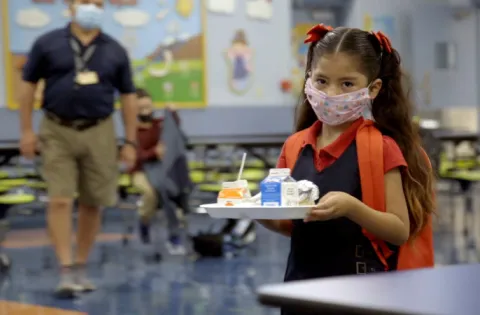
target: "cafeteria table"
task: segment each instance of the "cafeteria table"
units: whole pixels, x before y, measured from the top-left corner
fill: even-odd
[[[287,283],[261,286],[257,292],[260,303],[268,306],[279,307],[290,310],[295,314],[357,314],[361,315],[372,314],[417,315],[480,315],[480,265],[458,265],[410,271],[393,272],[299,281]]]

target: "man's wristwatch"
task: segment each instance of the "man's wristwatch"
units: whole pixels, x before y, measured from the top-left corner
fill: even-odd
[[[135,148],[136,149],[138,145],[137,146],[137,142],[128,140],[125,140],[124,143],[124,145],[129,145]]]

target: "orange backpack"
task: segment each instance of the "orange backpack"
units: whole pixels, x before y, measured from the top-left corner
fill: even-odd
[[[370,120],[365,120],[356,133],[357,153],[362,194],[362,201],[370,207],[379,211],[386,212],[384,180],[383,155],[383,137],[381,133]],[[432,224],[432,220],[430,217],[429,220],[418,236],[413,240],[405,244],[400,247],[397,266],[397,270],[401,270],[434,267],[433,231]],[[305,131],[301,131],[288,139],[285,145],[286,163],[288,168],[293,169],[303,144],[303,135]],[[363,233],[371,242],[379,258],[388,270],[387,260],[392,253],[385,241],[379,239],[364,229]]]

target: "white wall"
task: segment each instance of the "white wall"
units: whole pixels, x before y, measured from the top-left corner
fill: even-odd
[[[365,14],[376,15],[393,15],[396,19],[396,35],[393,39],[393,45],[400,53],[405,69],[414,76],[414,84],[417,89],[423,78],[415,76],[415,65],[432,64],[433,70],[434,48],[424,42],[429,39],[422,35],[419,39],[418,34],[428,28],[429,24],[439,24],[432,15],[433,10],[429,12],[429,6],[439,6],[439,1],[423,0],[353,0],[351,10],[347,13],[346,24],[353,27],[363,27],[363,21]],[[430,31],[431,35],[444,40],[453,42],[456,46],[457,60],[456,68],[448,71],[447,77],[444,70],[438,71],[432,70],[433,82],[436,76],[444,76],[446,80],[437,81],[441,85],[432,86],[433,99],[448,100],[440,107],[475,107],[480,102],[477,98],[477,56],[476,52],[477,34],[476,16],[473,9],[472,14],[459,20],[453,19],[453,10],[442,24]],[[419,50],[423,50],[424,54],[419,54]],[[432,108],[440,104],[431,104]],[[447,4],[443,4],[448,12]]]
[[[453,105],[458,106],[477,107],[480,103],[477,95],[477,91],[479,82],[477,76],[477,63],[480,61],[477,55],[476,45],[479,39],[478,36],[479,31],[477,28],[476,17],[476,13],[478,14],[479,10],[472,10],[471,15],[467,16],[460,20],[453,20],[450,24],[453,41],[456,45],[457,49],[457,67],[453,73],[451,85],[451,99],[454,103]]]
[[[411,54],[411,40],[409,25],[410,12],[413,6],[412,4],[421,0],[352,0],[352,5],[346,15],[345,22],[346,26],[353,27],[363,28],[364,24],[364,18],[366,14],[371,16],[390,15],[394,16],[396,22],[395,26],[396,34],[392,40],[392,44],[400,53],[407,69],[411,63],[409,57]]]

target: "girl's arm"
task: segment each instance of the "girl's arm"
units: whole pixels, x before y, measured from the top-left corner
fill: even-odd
[[[408,210],[406,200],[403,189],[400,170],[398,167],[386,173],[384,178],[385,182],[386,212],[381,212],[373,209],[366,205],[358,199],[354,198],[355,199],[352,211],[348,212],[347,217],[381,239],[395,245],[402,245],[408,240],[410,233],[410,226]]]
[[[261,224],[265,227],[265,228],[283,235],[289,237],[291,236],[291,231],[293,226],[293,222],[290,220],[256,220]]]

